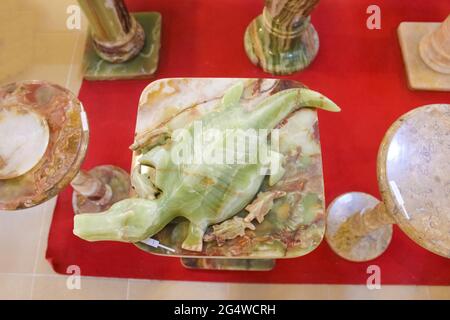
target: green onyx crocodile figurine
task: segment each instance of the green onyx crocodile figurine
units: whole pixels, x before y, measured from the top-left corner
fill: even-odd
[[[139,161],[141,165],[148,166],[152,171],[148,174],[133,173],[132,180],[139,197],[123,200],[113,205],[108,211],[101,213],[76,215],[74,219],[74,234],[83,239],[90,241],[106,240],[128,242],[139,242],[156,234],[175,218],[183,217],[190,221],[188,233],[182,245],[185,250],[202,251],[204,235],[208,227],[225,221],[233,217],[255,199],[265,176],[261,173],[267,164],[259,163],[230,164],[178,163],[171,157],[173,149],[182,150],[186,145],[186,139],[172,139],[172,134],[164,127],[152,131],[136,141],[132,148],[145,150]],[[288,89],[277,93],[265,99],[250,111],[240,105],[240,101],[244,88],[241,82],[227,90],[217,111],[211,112],[201,118],[203,129],[213,128],[225,131],[229,129],[265,129],[269,132],[293,112],[303,107],[314,107],[336,112],[340,110],[338,106],[320,93],[304,88]],[[271,169],[270,184],[274,184],[281,178],[283,171]],[[223,141],[207,146],[211,150],[219,148]],[[194,124],[190,124],[186,129],[190,134],[194,134]]]

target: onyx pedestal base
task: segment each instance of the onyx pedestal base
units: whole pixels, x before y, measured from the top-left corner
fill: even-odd
[[[96,52],[93,45],[92,37],[89,35],[87,41],[84,59],[84,78],[87,80],[108,80],[131,79],[151,78],[156,71],[158,66],[161,31],[161,23],[162,19],[160,13],[156,12],[141,12],[132,14],[144,29],[146,38],[144,47],[140,53],[134,58],[124,63],[111,63],[102,59]]]
[[[402,22],[398,28],[398,34],[407,76],[408,85],[411,89],[416,90],[443,91],[450,91],[450,74],[439,73],[430,68],[423,60],[420,55],[419,48],[420,42],[423,37],[437,29],[441,23],[408,22]]]

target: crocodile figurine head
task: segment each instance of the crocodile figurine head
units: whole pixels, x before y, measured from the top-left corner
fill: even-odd
[[[224,238],[241,230],[252,227],[251,222],[254,218],[261,222],[268,210],[267,206],[277,197],[282,197],[283,193],[259,193],[265,175],[269,175],[269,184],[275,184],[284,174],[282,163],[283,155],[269,148],[268,161],[220,163],[216,162],[206,163],[190,158],[191,161],[176,161],[173,156],[190,150],[192,141],[185,136],[195,137],[196,122],[190,124],[180,132],[170,131],[169,126],[164,125],[146,132],[137,137],[131,148],[141,154],[139,160],[140,165],[132,174],[132,183],[139,197],[124,200],[117,203],[104,213],[84,214],[76,215],[74,219],[74,234],[83,239],[90,241],[106,240],[128,242],[139,242],[156,234],[175,218],[183,217],[189,221],[188,233],[182,245],[184,250],[201,251],[207,228],[213,225]],[[249,154],[239,154],[238,148],[227,148],[226,140],[237,131],[258,130],[267,134],[266,138],[270,139],[271,131],[292,113],[303,107],[314,107],[336,112],[340,110],[338,106],[321,94],[305,88],[299,88],[283,90],[261,101],[251,111],[243,107],[240,102],[244,87],[242,83],[237,83],[226,91],[217,109],[201,117],[200,121],[203,132],[213,129],[225,133],[219,138],[212,139],[206,146],[203,154],[217,154],[224,151],[235,159]],[[246,219],[233,217],[245,207],[250,212]]]

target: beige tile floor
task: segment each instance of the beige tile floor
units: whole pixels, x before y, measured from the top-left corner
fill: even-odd
[[[56,198],[38,207],[20,212],[0,212],[0,299],[187,299],[367,299],[450,299],[450,287],[402,286],[384,286],[379,290],[369,290],[364,286],[344,285],[340,286],[322,285],[270,285],[156,281],[152,281],[82,277],[80,289],[68,289],[67,282],[71,280],[68,276],[62,276],[54,273],[44,258],[49,228]],[[71,31],[66,29],[67,8],[74,0],[49,1],[45,0],[0,0],[0,13],[7,13],[0,20],[0,85],[11,81],[27,79],[46,79],[60,84],[77,93],[81,84],[81,60],[85,36],[85,20],[82,24],[82,30]],[[7,34],[12,28],[3,24],[20,20],[13,17],[19,17],[28,24],[22,27],[20,32],[32,42],[10,43],[11,35]],[[18,58],[16,62],[6,64],[3,58],[8,56]],[[24,55],[20,53],[24,48],[29,50]]]

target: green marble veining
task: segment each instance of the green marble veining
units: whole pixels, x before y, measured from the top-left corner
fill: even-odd
[[[317,33],[310,21],[309,15],[319,0],[266,0],[266,6],[262,14],[253,20],[248,27],[245,33],[244,44],[246,52],[252,63],[260,67],[266,72],[277,75],[281,75],[290,74],[305,68],[313,61],[317,54],[319,49],[319,38]]]
[[[130,199],[123,208],[118,205],[110,212],[117,223],[112,229],[115,240],[132,242],[147,252],[177,257],[206,258],[199,261],[184,260],[186,267],[218,269],[269,269],[273,263],[272,259],[302,256],[314,250],[322,240],[325,230],[322,167],[317,114],[314,109],[306,108],[294,111],[280,121],[276,120],[279,131],[279,153],[283,155],[284,174],[274,184],[270,176],[264,177],[257,187],[257,195],[253,189],[252,199],[243,201],[245,205],[233,210],[233,216],[222,217],[202,231],[203,241],[199,235],[195,246],[185,244],[195,225],[208,217],[198,205],[201,194],[193,193],[175,203],[173,194],[169,196],[178,213],[184,212],[195,204],[195,210],[188,214],[166,215],[171,212],[158,209],[170,189],[164,182],[172,178],[177,180],[176,170],[169,170],[158,165],[153,168],[146,154],[159,155],[155,150],[173,150],[169,132],[181,127],[188,127],[196,121],[209,119],[225,112],[239,112],[239,116],[226,116],[220,122],[227,127],[234,124],[226,119],[247,119],[260,111],[267,102],[289,97],[293,92],[297,92],[301,100],[308,99],[308,105],[320,107],[328,106],[322,98],[309,100],[309,91],[297,90],[303,86],[295,81],[268,79],[192,79],[178,78],[158,80],[149,85],[141,95],[134,147],[141,151],[134,154],[132,179],[136,194],[141,199]],[[88,235],[85,231],[93,225],[105,225],[95,222],[97,215],[77,220],[75,234],[92,241],[111,236],[105,233]],[[222,192],[213,179],[184,170],[187,174],[188,181],[201,179],[194,186]],[[233,227],[234,221],[254,224],[243,232],[239,229],[229,229],[233,235],[220,233],[224,224]],[[170,252],[160,248],[154,248],[139,240],[153,234],[152,238],[175,251]],[[268,211],[260,209],[262,216],[253,210],[269,194],[279,195],[266,202]],[[222,199],[209,194],[202,199],[205,208],[211,208],[211,199]],[[145,227],[147,218],[157,218],[151,224],[158,227],[148,233]],[[237,99],[244,110],[222,107]],[[290,103],[282,103],[280,110],[287,112]],[[243,90],[231,90],[239,83],[243,84]],[[226,170],[215,165],[214,174]],[[153,209],[159,210],[161,214],[148,214]],[[157,143],[156,147],[148,147],[148,142]],[[167,163],[158,156],[158,163]],[[133,233],[139,229],[144,232],[140,234]],[[145,210],[141,212],[138,207],[142,205]],[[183,185],[178,182],[169,185]],[[252,263],[246,259],[258,260]],[[123,229],[121,223],[127,223]],[[225,173],[224,177],[233,176]],[[333,110],[339,111],[334,105]]]
[[[228,240],[245,235],[245,229],[255,230],[254,219],[259,223],[270,221],[266,216],[272,207],[276,208],[274,202],[285,196],[288,203],[297,203],[302,209],[303,217],[287,222],[288,226],[297,229],[300,223],[310,225],[316,217],[315,209],[322,207],[320,197],[306,189],[303,198],[289,192],[294,188],[304,187],[302,182],[296,182],[291,187],[291,174],[303,166],[302,162],[294,161],[288,157],[298,152],[298,146],[289,139],[301,128],[293,125],[289,118],[314,125],[314,114],[305,114],[298,119],[296,115],[288,116],[302,108],[315,107],[333,111],[340,110],[333,102],[317,92],[304,88],[296,88],[279,91],[255,105],[253,110],[245,108],[243,95],[246,85],[241,81],[230,87],[225,91],[216,111],[201,118],[198,122],[185,126],[182,139],[179,130],[171,131],[169,123],[136,137],[131,148],[142,156],[139,160],[140,166],[132,175],[133,186],[140,198],[124,200],[113,205],[108,211],[101,214],[81,214],[74,218],[74,233],[81,238],[90,241],[112,240],[135,243],[154,236],[175,218],[183,218],[189,221],[181,247],[188,251],[201,252],[205,243],[216,242],[219,246]],[[268,159],[286,159],[277,165],[264,161],[262,156],[254,161],[237,161],[221,159],[216,162],[204,162],[205,156],[187,155],[193,146],[191,142],[199,136],[197,129],[200,124],[205,132],[216,130],[219,134],[214,141],[208,143],[204,150],[209,155],[223,154],[225,139],[228,159],[236,159],[241,154],[256,155],[253,149],[242,150],[245,144],[235,140],[231,131],[262,130],[263,138],[273,137],[269,132],[283,122],[280,138],[284,141],[279,150],[284,151],[288,145],[290,151],[283,155],[271,146]],[[303,156],[319,151],[316,142],[303,136],[297,136],[306,140],[303,146]],[[271,243],[262,236],[263,241],[255,254],[266,255],[257,251]],[[248,211],[245,217],[233,217],[242,210]],[[288,233],[281,236],[292,237],[296,235]],[[237,148],[229,146],[232,139]],[[177,157],[182,153],[184,161]]]
[[[108,62],[99,57],[94,48],[92,42],[90,35],[87,40],[84,62],[85,73],[84,78],[88,80],[105,80],[126,79],[149,78],[155,73],[158,68],[161,31],[161,25],[162,19],[160,13],[156,12],[143,12],[132,14],[144,29],[146,36],[144,47],[138,56],[127,62],[118,64]]]

